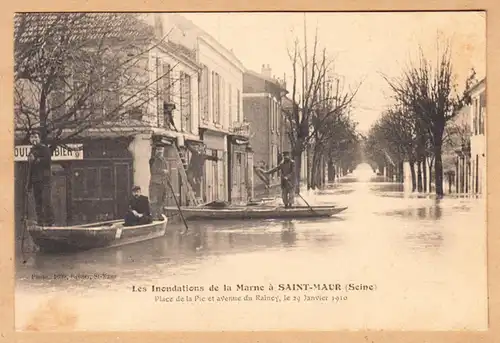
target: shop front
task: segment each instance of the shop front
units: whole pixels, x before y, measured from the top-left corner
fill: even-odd
[[[231,203],[240,204],[246,204],[249,199],[253,198],[253,155],[248,138],[242,136],[230,135],[228,139],[227,149],[228,153],[228,197]]]
[[[128,148],[133,137],[123,137],[125,138],[86,139],[71,143],[75,145],[80,145],[83,150],[80,156],[58,156],[58,151],[66,151],[58,147],[52,155],[52,204],[55,217],[55,225],[73,225],[121,218],[127,211],[133,174],[133,159]],[[33,195],[25,191],[27,179],[27,162],[19,161],[15,166],[15,181],[16,224],[20,224],[26,210],[30,219],[35,220]]]
[[[228,163],[226,139],[228,138],[224,132],[214,131],[207,129],[202,129],[200,134],[205,145],[205,154],[213,157],[213,159],[206,159],[204,167],[204,189],[203,202],[211,202],[217,200],[228,201],[227,184],[227,167]],[[214,161],[216,157],[218,161]]]

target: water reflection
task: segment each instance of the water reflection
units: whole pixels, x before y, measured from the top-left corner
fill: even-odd
[[[431,231],[415,232],[409,233],[404,237],[409,244],[411,249],[419,251],[430,252],[436,252],[440,250],[444,244],[444,240],[443,233],[437,230],[429,230]]]
[[[396,192],[400,194],[397,195],[403,195],[399,192],[404,192],[404,185],[396,183],[372,183],[372,187],[369,189],[372,191],[378,193],[378,195],[381,195],[381,193],[394,192]]]
[[[287,220],[282,222],[281,240],[284,246],[294,246],[297,239],[297,235],[295,223],[291,220]]]
[[[433,205],[429,206],[422,206],[414,208],[407,208],[390,211],[381,213],[388,216],[400,216],[409,219],[409,218],[423,220],[429,220],[436,221],[440,220],[443,216],[443,210],[439,203],[439,201],[435,201]]]

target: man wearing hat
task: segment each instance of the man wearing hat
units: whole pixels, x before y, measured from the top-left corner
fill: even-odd
[[[291,158],[289,152],[284,152],[282,161],[279,165],[272,169],[267,171],[262,171],[266,174],[272,174],[278,171],[281,171],[281,181],[282,199],[284,204],[287,209],[292,206],[294,201],[295,187],[295,162]]]
[[[152,221],[148,197],[141,195],[141,188],[138,186],[134,186],[132,189],[132,193],[133,195],[129,203],[129,210],[125,216],[125,226],[145,225],[151,223]]]
[[[163,213],[163,209],[166,204],[168,180],[167,182],[168,172],[168,167],[167,162],[164,156],[164,147],[160,146],[156,146],[154,150],[154,156],[150,159],[151,173],[151,177],[150,181],[149,192],[152,208],[152,215],[156,218],[160,218]]]
[[[35,131],[30,134],[30,142],[32,146],[28,156],[29,169],[28,182],[26,186],[27,191],[33,190],[33,194],[35,202],[37,221],[38,225],[45,226],[52,226],[54,223],[54,216],[52,208],[51,189],[51,151],[49,147],[41,142],[41,138],[39,133]]]

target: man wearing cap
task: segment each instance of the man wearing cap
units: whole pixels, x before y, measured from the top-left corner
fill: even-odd
[[[272,169],[267,171],[262,171],[266,174],[272,174],[278,171],[281,171],[281,181],[282,199],[286,209],[292,206],[294,201],[295,187],[295,165],[294,161],[290,157],[290,152],[284,152],[282,161],[279,165]]]
[[[125,216],[125,226],[145,225],[151,223],[152,221],[148,197],[141,195],[141,188],[138,186],[133,186],[132,191],[133,195],[129,203],[129,210]]]
[[[52,208],[51,189],[51,149],[46,145],[41,143],[41,138],[39,132],[32,132],[30,136],[30,140],[32,147],[28,156],[29,169],[28,182],[25,189],[28,191],[32,189],[35,202],[37,221],[38,225],[45,226],[52,226],[54,223],[54,216]]]
[[[167,162],[164,156],[164,147],[160,146],[156,146],[154,152],[154,156],[150,159],[151,175],[149,191],[150,201],[151,199],[152,215],[156,218],[160,218],[163,213],[163,209],[166,204],[167,188],[168,184],[167,180],[168,174],[168,167]]]

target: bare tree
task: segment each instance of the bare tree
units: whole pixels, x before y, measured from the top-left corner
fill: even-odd
[[[453,80],[454,76],[449,47],[448,46],[442,51],[438,51],[440,57],[434,68],[432,62],[421,53],[419,63],[410,65],[403,73],[402,77],[392,80],[386,79],[393,91],[395,99],[402,105],[407,108],[417,117],[422,129],[428,134],[434,157],[434,176],[437,196],[443,196],[443,177],[442,154],[443,135],[445,130],[445,126],[468,101],[466,93],[459,95]]]
[[[332,113],[329,118],[318,123],[320,118],[313,117],[313,124],[315,135],[312,141],[312,168],[311,172],[312,176],[309,187],[314,189],[324,183],[319,178],[326,162],[327,163],[345,168],[352,169],[354,164],[359,161],[358,147],[359,139],[356,129],[356,125],[350,117],[349,112],[345,111],[346,112]]]
[[[91,129],[100,128],[111,130],[116,126],[135,125],[148,120],[148,106],[156,106],[159,92],[155,85],[160,84],[164,88],[170,87],[175,80],[166,78],[175,66],[171,66],[152,77],[152,72],[157,66],[151,63],[151,51],[160,44],[167,44],[164,37],[157,37],[152,26],[148,25],[138,14],[108,13],[22,13],[15,16],[15,80],[16,128],[28,135],[34,129],[40,130],[42,141],[53,149],[83,135]]]
[[[396,107],[386,110],[370,129],[365,147],[365,154],[384,164],[397,169],[397,176],[399,181],[403,182],[402,167],[403,161],[409,161],[412,183],[412,191],[415,191],[417,187],[417,176],[415,170],[416,159],[419,139],[417,133],[417,126],[414,117],[403,108],[399,107]]]
[[[307,58],[306,54],[300,49],[298,39],[294,43],[294,47],[288,51],[292,66],[292,80],[291,106],[282,110],[289,128],[289,136],[293,157],[296,162],[296,189],[298,192],[300,185],[300,172],[302,164],[302,153],[310,146],[320,127],[330,118],[348,108],[352,102],[359,87],[353,91],[337,92],[333,91],[332,62],[327,57],[326,50],[319,51],[318,44],[318,34],[316,33],[311,53],[311,59]],[[307,41],[304,47],[307,51]]]

